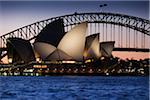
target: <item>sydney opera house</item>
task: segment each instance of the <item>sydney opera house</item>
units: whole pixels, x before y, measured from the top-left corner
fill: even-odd
[[[45,26],[41,31],[35,38],[34,43],[30,43],[30,41],[19,38],[9,38],[7,39],[7,43],[8,55],[9,63],[28,63],[34,61],[51,61],[55,62],[60,61],[70,61],[70,63],[75,62],[85,62],[89,60],[90,59],[97,60],[101,58],[102,57],[111,57],[112,55],[112,51],[114,47],[114,42],[112,41],[104,42],[100,42],[99,37],[99,33],[96,33],[91,35],[87,35],[87,33],[88,23],[86,22],[81,23],[77,25],[70,30],[66,33],[64,28],[63,19],[59,19],[57,20],[52,22]]]

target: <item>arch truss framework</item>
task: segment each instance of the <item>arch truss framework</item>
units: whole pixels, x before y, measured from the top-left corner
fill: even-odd
[[[0,36],[0,46],[1,48],[5,48],[6,46],[6,39],[12,37],[16,37],[21,38],[27,40],[31,40],[35,38],[38,34],[45,26],[51,22],[61,18],[62,20],[63,18],[64,24],[65,32],[67,32],[77,24],[87,21],[88,23],[89,28],[88,29],[88,34],[100,33],[100,40],[103,41],[116,41],[116,43],[115,47],[122,48],[140,48],[144,49],[149,48],[147,42],[148,44],[148,39],[150,35],[150,21],[145,19],[140,18],[126,15],[120,14],[109,13],[105,13],[101,12],[102,13],[75,13],[70,15],[66,15],[52,18],[44,20],[31,24],[15,30],[11,32],[4,35]]]

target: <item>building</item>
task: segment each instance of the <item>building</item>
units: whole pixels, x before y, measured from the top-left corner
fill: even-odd
[[[111,57],[111,53],[114,47],[114,42],[112,41],[99,43],[99,33],[88,36],[86,36],[88,25],[88,23],[86,22],[81,23],[72,28],[71,30],[66,33],[65,34],[64,28],[63,19],[59,19],[52,22],[47,25],[43,29],[35,38],[35,40],[33,44],[30,43],[30,41],[25,40],[18,38],[11,38],[7,39],[8,58],[10,63],[27,63],[33,61],[78,61],[82,61],[90,59],[98,59],[101,57]]]

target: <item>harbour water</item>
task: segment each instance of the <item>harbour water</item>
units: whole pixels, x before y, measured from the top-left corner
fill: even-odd
[[[149,78],[145,76],[37,76],[39,77],[33,76],[0,76],[0,100],[149,100]]]

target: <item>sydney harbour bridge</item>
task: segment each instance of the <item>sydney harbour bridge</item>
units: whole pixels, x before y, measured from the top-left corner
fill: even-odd
[[[150,21],[145,19],[128,15],[113,13],[100,12],[92,13],[76,13],[76,12],[73,14],[67,15],[56,17],[55,17],[40,21],[34,23],[17,29],[4,35],[0,36],[0,59],[7,55],[6,43],[6,39],[15,37],[20,38],[27,40],[28,40],[32,43],[36,37],[44,27],[53,21],[60,19],[63,19],[64,23],[65,32],[67,32],[75,26],[83,22],[88,22],[88,30],[87,35],[98,33],[100,33],[100,42],[107,41],[115,41],[115,46],[114,51],[124,51],[143,52],[149,52],[150,45],[148,43],[150,35]]]

